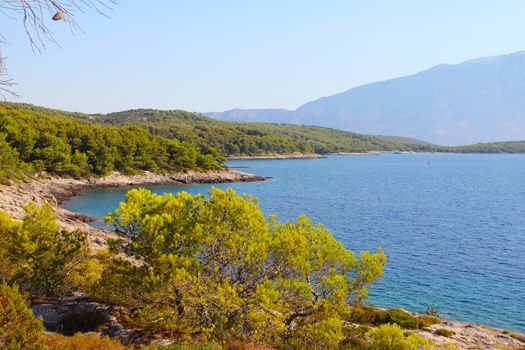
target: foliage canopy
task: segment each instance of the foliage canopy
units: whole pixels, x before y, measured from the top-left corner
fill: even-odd
[[[82,177],[104,175],[114,171],[131,173],[148,170],[158,172],[176,171],[183,172],[191,169],[204,170],[220,168],[224,158],[213,148],[200,149],[196,146],[185,142],[153,135],[145,129],[137,126],[101,126],[93,125],[65,116],[20,108],[16,104],[0,103],[0,178],[12,178],[22,170],[45,171],[56,175]]]
[[[107,219],[124,238],[113,243],[113,250],[141,262],[137,265],[121,258],[114,258],[102,279],[98,291],[102,297],[131,306],[136,310],[131,316],[132,321],[156,331],[166,331],[179,334],[245,339],[274,343],[307,344],[313,349],[323,344],[338,344],[342,339],[342,317],[350,312],[350,305],[366,297],[368,285],[381,277],[386,258],[381,249],[374,253],[364,252],[357,257],[334,238],[327,229],[320,225],[315,225],[305,216],[299,217],[296,222],[279,223],[273,218],[266,219],[258,207],[256,199],[246,196],[239,196],[231,189],[224,191],[212,188],[208,197],[201,195],[193,196],[187,193],[156,195],[143,188],[129,191],[125,201]]]

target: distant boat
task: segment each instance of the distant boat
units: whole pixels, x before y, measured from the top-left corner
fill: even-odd
[[[394,150],[393,152],[392,150],[392,154],[402,154],[402,152],[398,150]]]

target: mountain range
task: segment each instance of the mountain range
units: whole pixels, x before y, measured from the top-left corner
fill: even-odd
[[[362,133],[378,135],[396,135],[419,139],[442,145],[454,145],[513,140],[525,140],[525,51],[506,55],[481,58],[454,65],[442,64],[412,75],[360,86],[332,96],[324,97],[304,104],[295,110],[275,109],[235,109],[223,112],[204,113],[211,117],[224,120],[288,123],[323,126]]]

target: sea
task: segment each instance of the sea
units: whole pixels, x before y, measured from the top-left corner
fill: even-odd
[[[211,187],[228,188],[257,197],[265,214],[277,216],[280,221],[294,221],[297,216],[304,214],[328,228],[337,239],[354,252],[383,248],[388,258],[383,279],[371,286],[367,303],[380,307],[400,307],[410,311],[425,312],[430,306],[447,318],[525,332],[525,155],[437,154],[383,154],[367,156],[332,156],[320,159],[231,161],[227,164],[240,170],[270,178],[263,182],[148,187],[155,193],[186,191],[193,194],[207,193]],[[103,226],[103,218],[118,207],[129,188],[89,190],[63,204],[64,208],[99,218],[94,226]]]

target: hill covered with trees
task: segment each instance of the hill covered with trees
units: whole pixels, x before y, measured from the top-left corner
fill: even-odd
[[[115,126],[94,125],[78,119],[72,114],[14,104],[2,103],[0,107],[0,178],[20,177],[27,173],[42,171],[62,176],[84,177],[105,175],[112,171],[120,171],[126,173],[133,173],[147,170],[160,172],[173,171],[182,172],[192,169],[208,170],[220,168],[224,160],[217,150],[210,148],[202,149],[195,145],[187,142],[155,135],[144,128],[135,125]]]
[[[219,149],[225,155],[229,156],[270,154],[274,153],[283,154],[295,152],[325,154],[340,152],[390,151],[394,150],[411,151],[421,151],[430,150],[431,145],[423,142],[412,142],[412,140],[397,139],[359,134],[335,129],[313,126],[286,124],[219,121],[202,115],[179,110],[167,111],[142,109],[92,116],[88,118],[99,123],[119,125],[128,124],[137,124],[145,126],[153,133],[196,143],[202,147],[213,147]]]
[[[32,171],[44,171],[63,176],[84,177],[104,175],[115,170],[125,173],[133,173],[146,170],[161,172],[175,171],[182,172],[192,169],[208,170],[220,168],[227,156],[252,156],[274,154],[310,153],[323,154],[347,152],[395,151],[479,153],[525,153],[525,141],[492,143],[453,147],[434,145],[418,140],[400,137],[374,136],[315,126],[284,124],[220,121],[197,114],[179,110],[167,111],[146,109],[132,110],[107,114],[92,115],[55,110],[26,104],[0,103],[0,177],[16,177]]]
[[[12,110],[16,110],[31,114],[45,115],[51,117],[60,116],[66,118],[79,120],[89,124],[120,126],[140,126],[148,130],[151,134],[177,140],[195,145],[205,152],[211,148],[217,149],[225,156],[277,154],[287,154],[295,152],[325,154],[340,152],[397,151],[429,151],[433,149],[433,145],[417,140],[365,135],[322,127],[286,124],[231,122],[216,120],[202,115],[181,110],[171,110],[167,111],[146,109],[132,110],[113,113],[92,115],[55,110],[24,104],[3,103]]]
[[[279,154],[286,154],[296,152],[305,153],[328,154],[340,152],[350,152],[363,153],[373,151],[437,152],[464,153],[525,153],[525,141],[514,141],[487,143],[459,146],[442,146],[407,137],[366,135],[353,132],[317,126],[273,123],[224,121],[210,118],[203,115],[180,110],[165,111],[165,110],[139,109],[106,114],[86,116],[78,113],[68,113],[73,117],[90,120],[97,123],[115,125],[141,125],[154,134],[176,139],[196,144],[204,149],[211,147],[220,150],[224,156]]]

